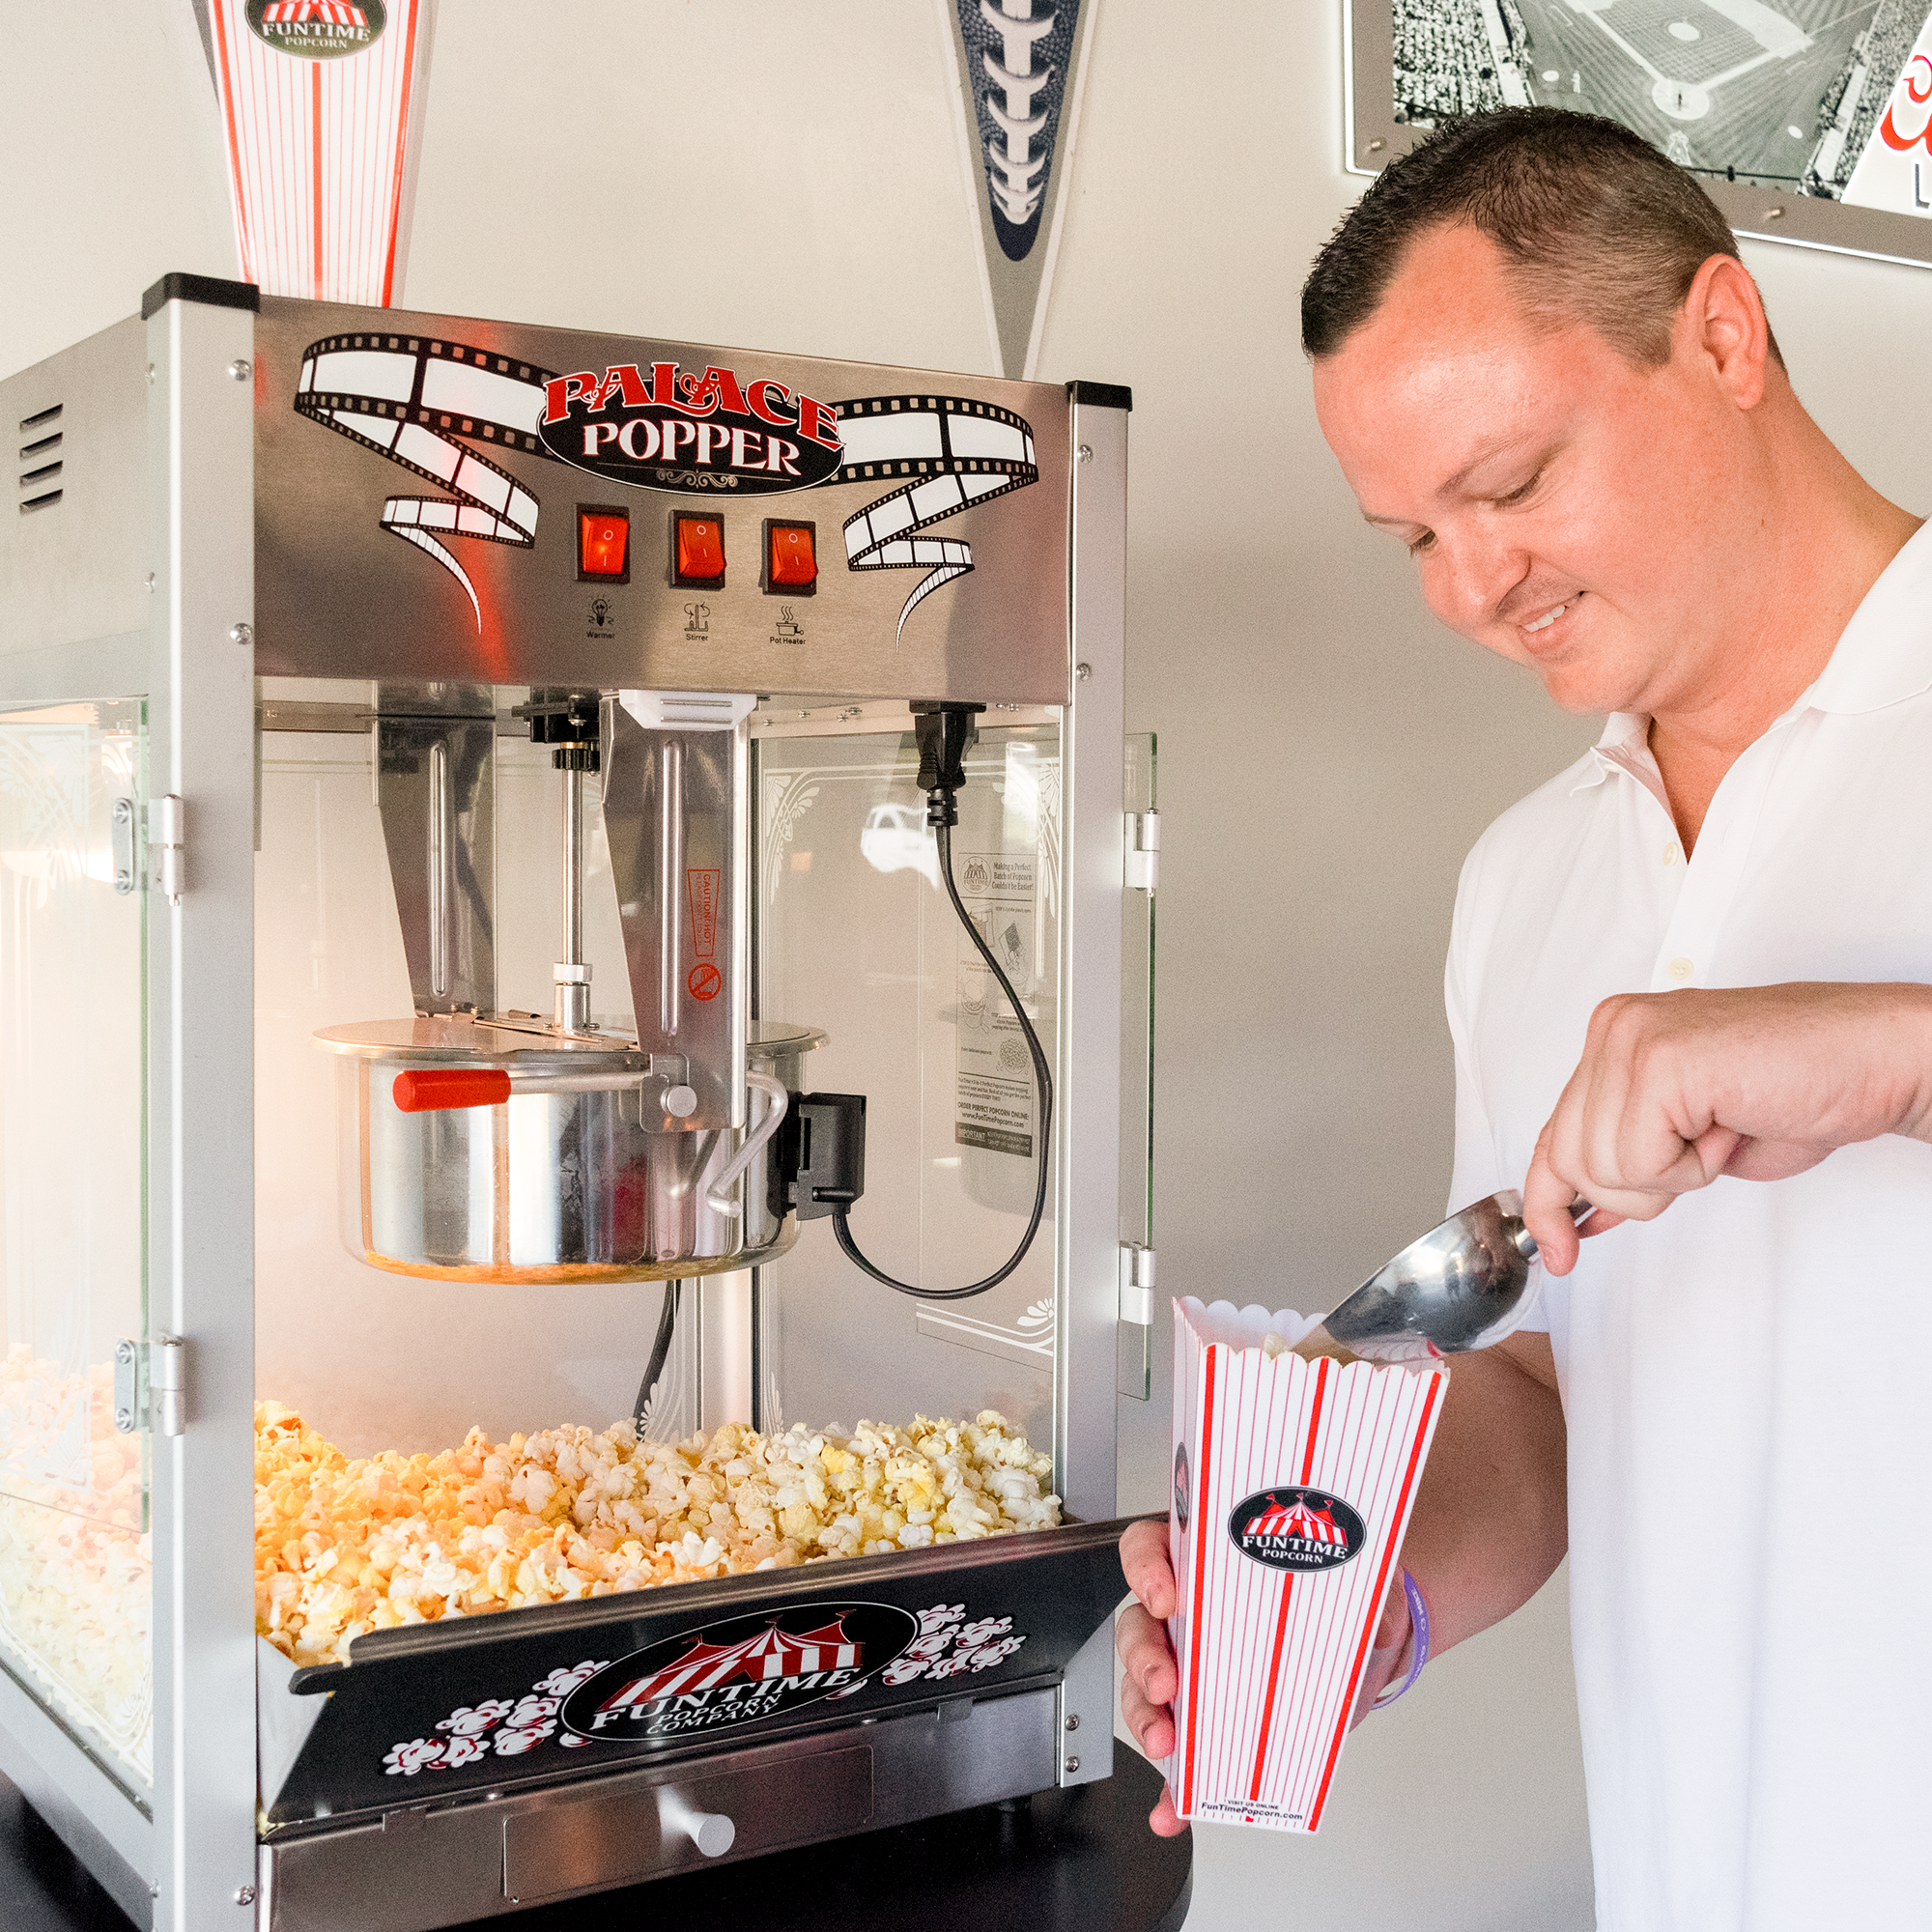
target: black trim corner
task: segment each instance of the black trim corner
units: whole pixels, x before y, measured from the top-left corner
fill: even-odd
[[[141,305],[142,320],[150,319],[169,301],[178,299],[259,313],[260,292],[258,285],[177,271],[165,274],[144,293]]]
[[[1066,383],[1067,397],[1072,404],[1114,409],[1131,412],[1133,406],[1131,386],[1077,380]]]

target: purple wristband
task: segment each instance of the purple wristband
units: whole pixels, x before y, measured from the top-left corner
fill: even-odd
[[[1412,1687],[1419,1677],[1428,1659],[1430,1647],[1430,1627],[1428,1609],[1419,1585],[1405,1567],[1400,1575],[1410,1616],[1410,1660],[1407,1670],[1399,1683],[1384,1686],[1372,1704],[1371,1709],[1379,1709],[1399,1698]]]

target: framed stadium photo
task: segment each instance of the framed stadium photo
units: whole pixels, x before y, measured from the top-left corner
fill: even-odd
[[[1932,266],[1932,0],[1350,0],[1349,168],[1373,175],[1443,118],[1525,103],[1604,114],[1634,129],[1698,177],[1738,234]]]

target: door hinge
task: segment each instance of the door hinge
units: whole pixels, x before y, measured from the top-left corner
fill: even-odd
[[[114,1351],[113,1418],[116,1431],[129,1435],[148,1425],[163,1435],[181,1435],[184,1428],[183,1388],[183,1359],[185,1348],[181,1338],[164,1334],[146,1344],[125,1337],[116,1342]]]
[[[137,807],[134,798],[122,796],[112,800],[111,838],[113,872],[113,889],[118,895],[131,895],[137,888],[136,848]]]
[[[1153,1320],[1153,1290],[1155,1283],[1156,1252],[1150,1246],[1135,1242],[1122,1242],[1120,1251],[1120,1320],[1141,1326],[1151,1326]]]
[[[156,874],[158,887],[170,906],[179,906],[184,889],[184,803],[180,795],[166,794],[156,799],[151,809],[151,845],[156,855]]]
[[[1124,883],[1127,888],[1152,893],[1157,885],[1159,842],[1159,814],[1155,810],[1145,812],[1125,814]]]

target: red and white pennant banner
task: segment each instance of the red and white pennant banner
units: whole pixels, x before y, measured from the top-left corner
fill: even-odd
[[[209,0],[213,62],[224,129],[242,275],[270,294],[387,306],[395,290],[412,98],[424,81],[417,50],[423,0]]]

